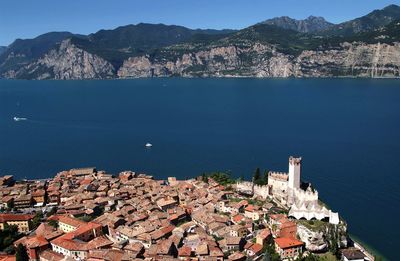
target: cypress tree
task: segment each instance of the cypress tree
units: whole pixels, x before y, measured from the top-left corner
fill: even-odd
[[[25,247],[25,246],[20,243],[21,244],[18,244],[16,251],[16,261],[29,261],[29,257],[27,253],[27,251]]]

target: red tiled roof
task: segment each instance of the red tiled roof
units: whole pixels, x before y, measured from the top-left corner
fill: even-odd
[[[258,237],[263,238],[261,239],[265,239],[268,238],[271,234],[270,230],[267,228],[268,229],[264,229],[259,232],[257,236]]]
[[[236,215],[232,218],[234,222],[238,223],[239,222],[244,218],[242,215],[238,214],[239,215]]]
[[[284,238],[280,237],[282,238],[277,238],[276,237],[275,242],[281,249],[285,249],[295,247],[303,246],[304,243],[303,242],[296,239],[290,238]]]
[[[34,216],[35,215],[23,214],[0,214],[0,221],[1,223],[5,222],[14,221],[27,221],[33,218]]]
[[[255,210],[253,205],[248,205],[245,209],[246,211],[253,212]]]
[[[67,216],[58,216],[56,220],[57,220],[62,223],[64,223],[70,225],[74,227],[78,227],[87,223],[82,221],[78,219],[77,219]]]
[[[14,255],[0,255],[0,261],[16,261],[16,256]]]
[[[20,239],[15,242],[14,241],[15,245],[19,245],[17,244],[21,243],[27,247],[25,248],[35,248],[45,246],[49,244],[49,243],[44,237],[40,235],[35,235],[37,236],[27,236]]]
[[[263,246],[260,244],[256,243],[252,245],[249,249],[250,250],[257,254],[258,253],[262,251]]]
[[[191,247],[187,246],[184,246],[180,248],[178,252],[178,255],[181,257],[190,257],[191,255],[192,250]]]

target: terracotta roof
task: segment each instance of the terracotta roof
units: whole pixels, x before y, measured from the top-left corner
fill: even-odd
[[[359,250],[354,248],[348,248],[350,249],[346,249],[342,250],[342,254],[349,260],[357,260],[362,259],[363,261],[366,256]]]
[[[229,260],[238,260],[245,259],[245,255],[243,253],[239,252],[235,252],[229,256],[228,257]]]
[[[238,214],[238,215],[233,216],[232,220],[237,223],[241,221],[244,217],[242,215]]]
[[[122,249],[135,252],[139,252],[142,251],[144,247],[143,244],[142,244],[138,242],[134,242],[136,243],[131,243],[127,245]]]
[[[263,246],[260,244],[256,243],[252,245],[249,249],[250,250],[257,254],[258,253],[262,251]]]
[[[61,254],[60,254],[48,249],[40,253],[40,260],[53,261],[60,261],[64,259],[64,256]]]
[[[267,228],[262,230],[257,234],[257,237],[259,237],[263,239],[264,239],[268,238],[271,234],[270,230]]]
[[[16,256],[14,255],[0,255],[0,261],[16,261]]]
[[[20,239],[14,242],[15,245],[17,245],[21,243],[27,247],[25,248],[35,248],[45,246],[49,244],[49,243],[46,239],[46,238],[40,235],[35,235],[37,236],[29,236],[23,237]]]
[[[67,216],[59,216],[55,219],[62,223],[67,224],[74,227],[78,227],[85,224],[87,223],[82,221],[78,219],[77,219]]]
[[[23,214],[0,214],[0,223],[12,221],[26,221],[31,220],[34,216],[35,215]]]
[[[96,249],[105,248],[109,246],[113,245],[113,242],[108,239],[104,236],[99,236],[88,242],[87,247],[88,251],[90,249]]]
[[[240,244],[240,243],[242,239],[239,237],[232,237],[230,236],[226,238],[226,244],[229,245],[236,245]]]
[[[253,205],[249,205],[244,209],[247,211],[251,212],[255,211],[255,209]]]
[[[290,238],[277,238],[276,237],[275,242],[281,249],[285,249],[295,247],[303,246],[304,243],[303,242],[296,239]]]
[[[192,250],[191,247],[187,246],[183,246],[179,249],[178,254],[181,257],[190,257],[191,255]]]

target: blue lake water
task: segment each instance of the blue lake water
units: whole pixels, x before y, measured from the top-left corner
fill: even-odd
[[[400,243],[400,230],[397,219],[400,215],[400,83],[396,80],[344,79],[287,79],[283,80],[235,79],[154,79],[99,81],[0,81],[0,174],[13,174],[19,178],[34,178],[49,177],[62,170],[76,167],[95,166],[113,173],[128,169],[151,174],[159,178],[174,176],[181,178],[197,176],[203,172],[218,170],[229,171],[236,176],[250,177],[256,167],[269,170],[287,171],[288,157],[294,155],[303,157],[303,180],[312,181],[319,191],[321,198],[349,222],[350,232],[394,261],[397,256],[396,248]],[[13,122],[13,116],[28,117],[27,121]],[[154,145],[150,150],[144,147],[145,142],[150,142]]]

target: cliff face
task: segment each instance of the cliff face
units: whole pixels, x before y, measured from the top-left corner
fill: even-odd
[[[102,79],[115,77],[115,69],[109,62],[102,58],[81,49],[72,44],[70,40],[64,40],[57,49],[53,49],[36,61],[25,66],[16,71],[12,70],[5,72],[3,76],[7,78],[38,79],[60,79],[64,80],[73,79]]]
[[[385,44],[343,43],[341,49],[337,50],[317,51],[304,51],[295,59],[295,76],[308,77],[352,76],[353,77],[400,77],[400,43],[394,43],[393,45]]]
[[[168,60],[162,59],[153,61],[147,56],[137,57],[128,59],[118,71],[118,76],[123,78],[130,77],[167,76],[175,75],[173,76],[195,77],[200,76],[205,77],[209,76],[222,77],[285,77],[292,75],[293,64],[291,62],[289,56],[276,52],[272,46],[257,43],[248,47],[239,47],[231,45],[224,47],[215,47],[205,50],[194,52],[187,52],[173,60]]]
[[[233,46],[217,47],[195,52],[187,52],[174,59],[165,59],[153,60],[148,56],[141,56],[128,59],[118,71],[118,76],[122,78],[133,77],[172,76],[170,75],[189,77],[201,76],[232,77],[236,76],[253,77],[332,77],[336,76],[351,77],[400,77],[400,44],[396,43],[392,45],[382,44],[344,43],[340,48],[322,51],[304,51],[296,57],[278,52],[270,45],[257,44],[247,47],[237,47]]]
[[[215,46],[203,48],[194,48],[190,46],[186,48],[167,48],[160,54],[154,56],[146,55],[128,58],[117,71],[110,62],[99,56],[79,48],[68,40],[64,40],[57,48],[51,50],[39,59],[16,70],[10,70],[1,75],[6,78],[39,79],[95,79],[118,78],[157,77],[179,76],[184,77],[400,77],[400,43],[387,44],[343,43],[340,47],[317,51],[313,50],[304,51],[296,56],[282,53],[277,50],[274,45],[258,43],[236,45],[230,44],[223,46]]]
[[[306,249],[312,252],[322,252],[326,251],[330,249],[339,248],[346,248],[348,243],[347,238],[347,228],[346,224],[342,221],[338,226],[318,221],[302,221],[298,223],[297,230],[297,234],[300,240],[304,242]]]

